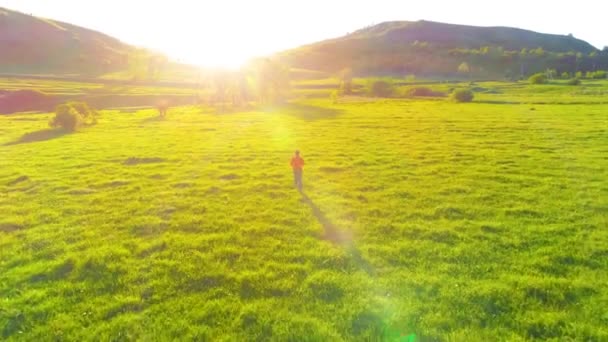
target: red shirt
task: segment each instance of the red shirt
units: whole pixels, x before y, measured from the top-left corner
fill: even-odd
[[[291,163],[290,163],[293,169],[302,169],[304,165],[304,160],[299,156],[295,156],[291,158]]]

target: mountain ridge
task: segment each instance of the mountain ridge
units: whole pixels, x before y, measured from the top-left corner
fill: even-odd
[[[419,21],[389,21],[357,30],[344,36],[321,41],[278,53],[276,56],[293,67],[334,72],[347,66],[363,73],[391,73],[436,74],[447,75],[455,73],[459,65],[464,62],[479,66],[475,71],[479,73],[490,71],[493,75],[511,73],[522,70],[537,71],[546,67],[570,71],[578,71],[579,66],[570,60],[578,54],[588,55],[602,52],[588,42],[569,35],[546,34],[519,28],[497,26],[485,27],[442,23],[423,20]],[[545,59],[545,64],[533,59],[537,57]],[[489,62],[488,55],[493,55],[496,60]]]
[[[0,56],[0,71],[5,72],[37,71],[42,72],[48,71],[100,73],[124,68],[128,61],[128,55],[137,48],[122,42],[116,38],[94,30],[55,20],[37,17],[0,7],[0,42],[3,52]]]

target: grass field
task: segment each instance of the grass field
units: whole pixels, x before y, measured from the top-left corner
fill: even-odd
[[[497,96],[520,98],[528,104],[479,103],[457,104],[442,100],[383,100],[335,104],[323,99],[300,100],[278,107],[220,115],[213,110],[194,107],[173,108],[164,121],[152,109],[134,112],[104,111],[97,125],[69,135],[47,129],[49,114],[20,114],[0,118],[0,340],[85,340],[378,341],[608,340],[608,106],[588,94],[565,94],[571,104],[533,104],[537,94],[527,86],[528,93],[504,89]],[[306,161],[303,195],[293,189],[288,158],[299,147]]]

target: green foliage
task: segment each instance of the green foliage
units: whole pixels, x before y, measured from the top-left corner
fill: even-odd
[[[543,73],[538,73],[533,75],[529,78],[529,82],[532,84],[544,84],[548,83],[547,76]]]
[[[606,79],[607,77],[607,72],[603,70],[599,70],[592,73],[591,77],[594,79]]]
[[[352,94],[353,73],[351,68],[344,68],[340,73],[340,92],[345,95],[349,95]]]
[[[561,74],[561,78],[567,80],[565,79],[569,79],[571,78],[570,73],[566,72],[564,72]]]
[[[473,101],[474,95],[473,91],[469,89],[457,89],[451,94],[451,99],[456,102],[464,103]]]
[[[334,105],[335,104],[336,104],[338,100],[339,96],[339,94],[338,90],[335,90],[330,93],[330,99]]]
[[[67,102],[69,103],[62,104],[56,107],[54,117],[49,124],[52,127],[60,127],[68,131],[75,131],[83,125],[91,125],[96,123],[97,121],[96,117],[97,113],[89,107],[87,103],[83,102]]]
[[[414,87],[407,89],[406,94],[407,97],[442,97],[446,96],[446,94],[442,92],[434,90],[428,87],[424,87],[416,86],[418,87]]]
[[[255,81],[257,89],[258,99],[260,103],[280,103],[286,100],[290,87],[289,69],[283,64],[275,60],[265,58],[254,62],[253,66],[255,77]]]
[[[458,72],[462,74],[469,74],[470,72],[470,68],[468,64],[469,63],[464,62],[460,64],[458,68]]]
[[[608,54],[591,54],[596,48],[585,42],[577,39],[526,32],[516,34],[510,29],[496,28],[467,27],[421,21],[423,22],[392,22],[384,23],[358,31],[345,37],[333,40],[331,44],[321,42],[284,53],[284,59],[294,66],[337,72],[345,66],[350,66],[359,73],[371,75],[396,75],[411,74],[455,77],[464,75],[483,78],[502,77],[510,70],[510,78],[517,74],[529,75],[551,69],[572,73],[578,70],[589,71],[597,68],[608,69]],[[407,36],[414,44],[394,44],[393,36]],[[488,37],[500,37],[508,47],[497,45],[497,41]],[[532,49],[527,49],[533,41],[538,46]],[[435,32],[432,36],[424,35],[423,32]]]
[[[387,79],[376,79],[370,81],[368,87],[369,95],[376,97],[390,97],[394,95],[395,88],[392,81]]]
[[[64,104],[57,107],[55,111],[55,117],[51,120],[50,125],[52,127],[60,127],[66,130],[71,131],[76,131],[82,124],[83,117],[74,109]]]
[[[579,71],[578,70],[575,74],[575,78],[582,79],[583,77],[583,72]]]
[[[569,85],[576,86],[581,84],[581,80],[578,78],[573,78],[569,80],[568,80],[567,84]]]

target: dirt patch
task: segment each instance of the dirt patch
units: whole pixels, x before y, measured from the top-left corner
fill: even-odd
[[[221,192],[221,189],[217,187],[209,187],[211,188],[207,189],[206,193],[209,194],[217,194]]]
[[[239,178],[239,176],[235,174],[228,174],[218,177],[222,180],[234,180]]]
[[[321,167],[320,166],[319,171],[326,173],[338,173],[343,172],[347,169],[339,167],[338,167]]]
[[[27,176],[21,176],[6,184],[9,186],[13,186],[18,184],[29,180],[29,177]]]
[[[76,189],[69,191],[68,194],[73,195],[85,195],[94,193],[97,191],[90,189]]]
[[[15,223],[0,223],[0,232],[3,232],[8,233],[16,231],[21,230],[24,228],[22,225]]]
[[[194,186],[194,184],[193,183],[183,182],[181,183],[179,183],[173,184],[174,189],[175,188],[190,188]]]
[[[117,180],[113,181],[101,184],[100,187],[102,188],[117,187],[124,186],[129,184],[129,181],[120,180]]]
[[[34,90],[18,90],[16,91],[0,91],[0,114],[7,114],[19,112],[38,111],[50,111],[57,103],[58,99],[41,92]]]
[[[125,165],[130,165],[147,164],[158,163],[162,163],[166,161],[166,159],[162,158],[155,157],[149,158],[145,158],[131,157],[129,158],[122,163]]]

